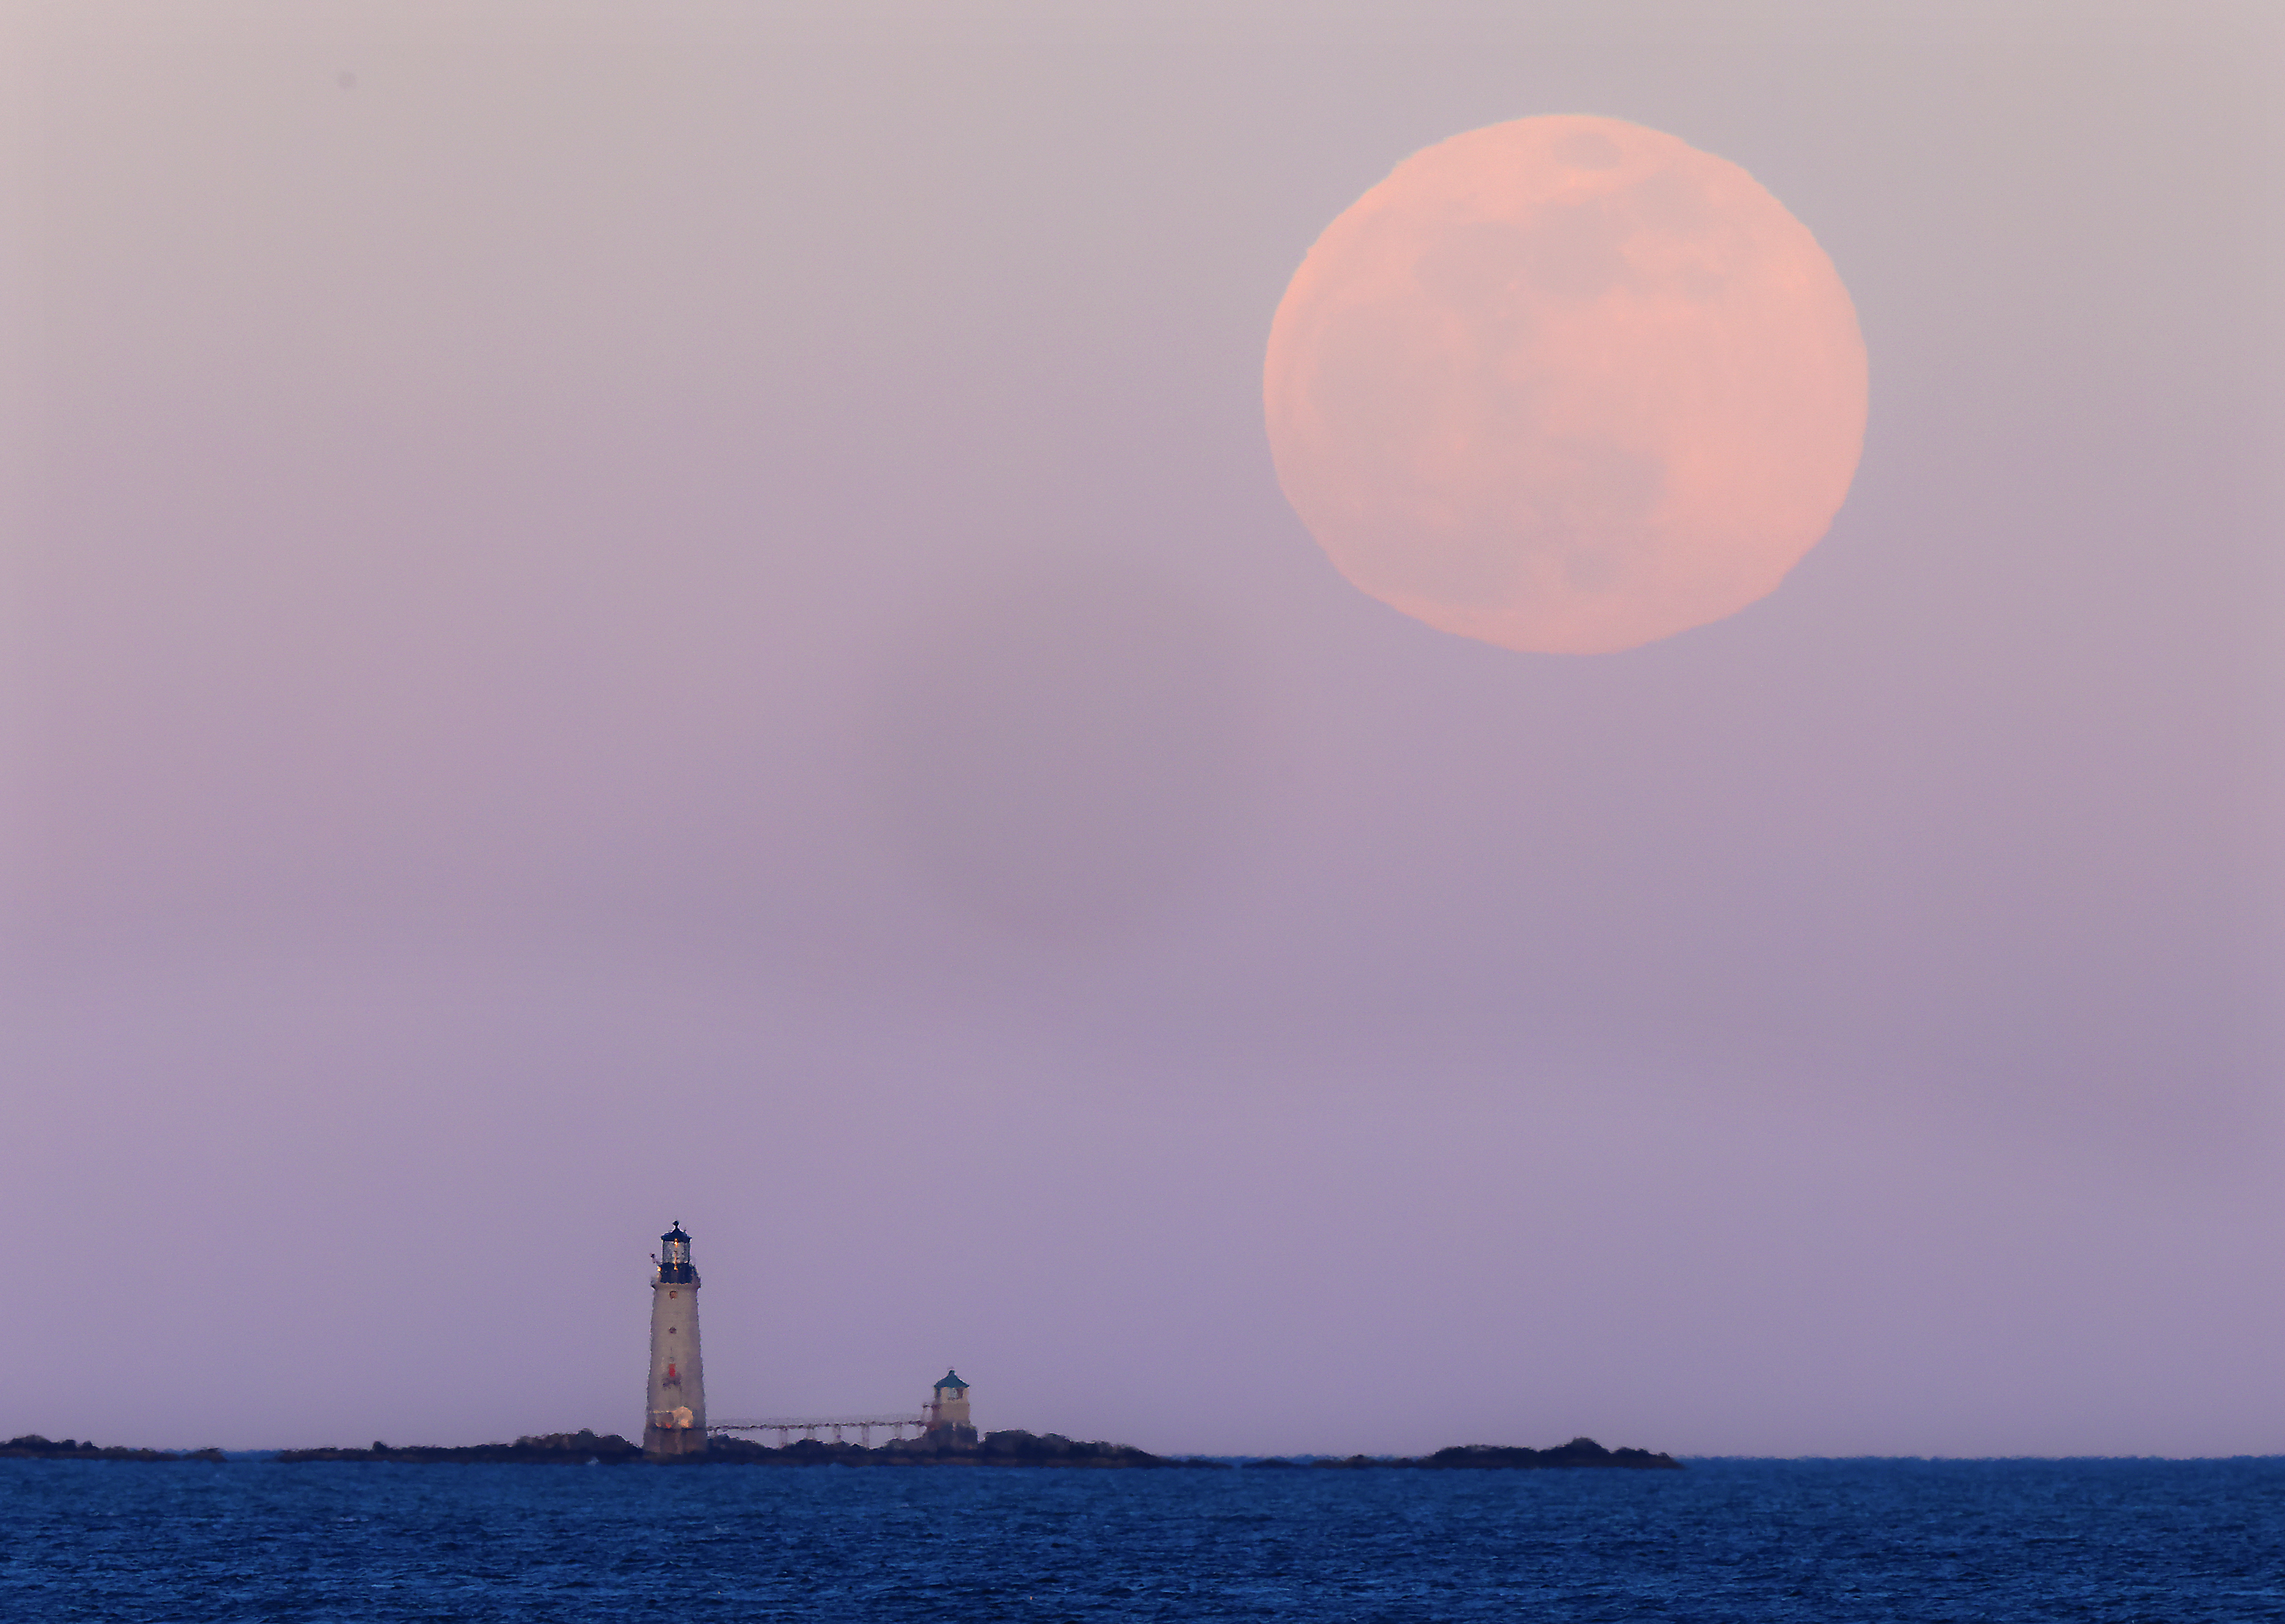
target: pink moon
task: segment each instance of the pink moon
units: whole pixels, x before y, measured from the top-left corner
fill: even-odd
[[[1281,488],[1341,574],[1363,592],[1434,627],[1515,650],[1582,654],[1631,648],[1731,615],[1768,594],[1827,530],[1848,492],[1861,451],[1867,407],[1866,355],[1849,292],[1814,236],[1742,168],[1653,129],[1614,119],[1567,115],[1526,118],[1457,136],[1409,157],[1326,227],[1292,279],[1273,320],[1263,381],[1268,431]]]

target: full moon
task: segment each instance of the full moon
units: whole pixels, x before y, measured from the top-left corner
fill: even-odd
[[[1728,616],[1766,595],[1826,532],[1846,495],[1860,455],[1867,404],[1866,356],[1850,297],[1812,234],[1742,168],[1649,128],[1608,118],[1543,115],[1471,131],[1413,154],[1334,220],[1307,254],[1275,314],[1264,373],[1267,423],[1279,484],[1341,574],[1366,592],[1434,627],[1516,650],[1593,654],[1634,647]]]

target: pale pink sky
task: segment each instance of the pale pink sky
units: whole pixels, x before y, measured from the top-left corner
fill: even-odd
[[[119,5],[76,0],[0,18],[0,1430],[167,1445],[466,1440],[640,1423],[648,1252],[672,1218],[695,1233],[715,1415],[915,1406],[947,1363],[973,1383],[978,1420],[1187,1451],[1400,1450],[1572,1437],[1708,1453],[2285,1453],[2285,865],[2280,373],[2281,27],[2271,7],[1368,6]],[[1635,119],[1744,166],[1819,238],[1857,302],[1873,379],[1865,463],[1833,530],[1769,600],[1629,655],[1528,657],[1432,632],[1345,584],[1279,496],[1260,421],[1262,348],[1284,285],[1323,226],[1410,152],[1464,129],[1551,110]]]

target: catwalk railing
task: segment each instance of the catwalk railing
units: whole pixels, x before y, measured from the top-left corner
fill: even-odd
[[[709,1422],[708,1433],[775,1432],[781,1446],[797,1433],[813,1439],[829,1432],[833,1441],[843,1441],[845,1429],[857,1431],[861,1443],[870,1447],[873,1430],[888,1429],[892,1437],[902,1437],[904,1429],[911,1428],[916,1437],[925,1431],[929,1424],[924,1414],[893,1414],[846,1416],[813,1417],[777,1417]]]

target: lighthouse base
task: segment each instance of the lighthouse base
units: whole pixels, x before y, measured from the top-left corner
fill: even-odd
[[[651,1424],[646,1426],[643,1448],[646,1459],[657,1461],[703,1455],[707,1448],[707,1434],[702,1429],[662,1427]]]

